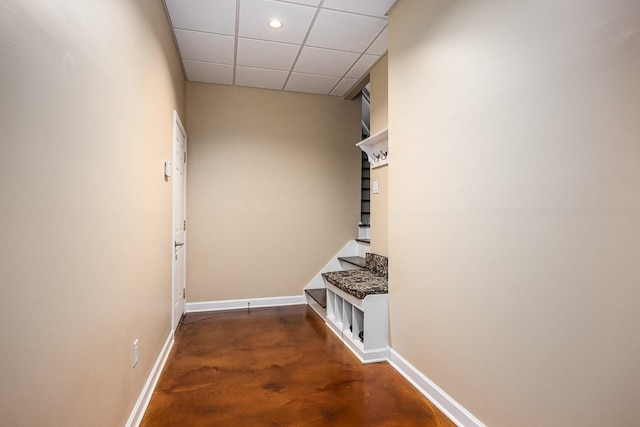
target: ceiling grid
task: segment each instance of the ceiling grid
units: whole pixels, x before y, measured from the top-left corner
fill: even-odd
[[[396,0],[165,0],[187,79],[194,81],[339,96],[343,96],[354,84],[360,80],[387,50],[388,22],[386,14]],[[273,19],[279,19],[283,24],[281,29],[270,28],[268,22]]]

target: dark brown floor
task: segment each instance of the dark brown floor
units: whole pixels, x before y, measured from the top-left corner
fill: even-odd
[[[434,407],[387,363],[364,365],[331,333],[319,317],[304,305],[295,306],[196,314],[187,315],[177,335],[175,344],[143,420],[142,426],[455,426]]]

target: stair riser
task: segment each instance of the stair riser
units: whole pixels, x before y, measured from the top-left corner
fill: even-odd
[[[359,227],[359,233],[358,238],[365,239],[370,239],[370,227]]]
[[[370,252],[370,245],[368,244],[358,242],[357,245],[357,256],[364,257],[366,257],[366,253],[369,252]]]
[[[361,268],[353,264],[343,261],[339,260],[341,270],[352,270],[361,269]]]
[[[317,288],[321,288],[325,286],[321,274],[323,272],[333,271],[342,269],[341,264],[338,260],[338,257],[358,256],[365,257],[366,252],[369,252],[369,245],[359,243],[354,240],[351,240],[335,255],[305,287],[304,289]]]
[[[327,312],[326,308],[321,307],[316,301],[309,297],[308,299],[307,297],[307,303],[322,319],[326,321],[326,312]]]

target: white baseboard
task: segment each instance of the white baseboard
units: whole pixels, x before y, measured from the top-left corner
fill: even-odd
[[[453,422],[460,427],[487,427],[482,422],[475,417],[461,405],[457,402],[443,390],[394,350],[389,348],[389,364],[403,376],[422,394]]]
[[[128,427],[138,427],[141,422],[154,391],[161,373],[163,369],[174,343],[174,334],[173,330],[169,335],[154,365],[144,386],[125,426]]]
[[[257,298],[230,300],[216,301],[194,302],[186,304],[186,312],[191,313],[211,311],[229,310],[238,309],[257,308],[281,306],[298,305],[305,304],[305,297],[302,295],[297,295],[295,296],[290,296],[263,298]]]

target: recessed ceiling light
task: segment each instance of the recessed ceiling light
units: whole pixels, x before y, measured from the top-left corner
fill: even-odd
[[[280,20],[276,19],[273,19],[268,22],[269,27],[273,29],[278,29],[282,28],[283,24]]]

